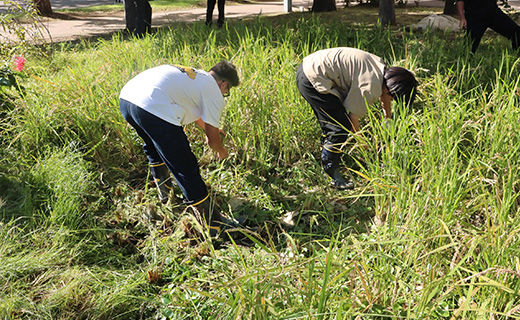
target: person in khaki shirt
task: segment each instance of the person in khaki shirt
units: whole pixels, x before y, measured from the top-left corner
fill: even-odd
[[[360,119],[367,114],[367,105],[375,103],[379,98],[385,118],[391,119],[391,103],[394,99],[402,101],[407,104],[411,104],[415,97],[418,82],[409,70],[399,67],[387,67],[382,58],[367,52],[355,48],[342,47],[320,50],[304,58],[297,71],[297,86],[304,99],[309,103],[315,114],[322,130],[322,165],[326,173],[332,180],[332,185],[339,189],[354,189],[354,183],[343,175],[340,170],[340,161],[341,153],[349,132],[356,132],[360,130]]]

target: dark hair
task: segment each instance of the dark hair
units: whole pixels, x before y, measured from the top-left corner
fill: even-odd
[[[416,92],[416,88],[418,83],[413,74],[408,70],[404,68],[400,67],[390,67],[385,69],[384,74],[384,84],[387,88],[390,94],[394,99],[401,100],[407,105],[412,104],[415,98]]]
[[[221,80],[226,81],[230,83],[232,87],[235,87],[239,85],[239,78],[237,73],[236,68],[233,64],[227,61],[221,61],[211,68],[210,71],[213,71],[220,79]]]

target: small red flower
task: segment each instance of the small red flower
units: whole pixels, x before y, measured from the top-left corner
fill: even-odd
[[[15,65],[14,70],[18,72],[22,71],[24,68],[25,63],[26,61],[24,57],[22,56],[18,56],[14,58],[14,61]]]

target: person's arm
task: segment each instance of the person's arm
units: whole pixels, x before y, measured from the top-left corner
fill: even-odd
[[[465,17],[464,2],[465,1],[457,1],[456,5],[457,7],[457,11],[459,18],[460,22],[459,23],[459,27],[464,28],[468,27],[467,26],[467,22]]]
[[[383,110],[385,120],[386,119],[391,119],[392,117],[391,110],[392,96],[388,94],[382,94],[380,97],[381,106]]]
[[[223,145],[222,140],[222,138],[220,134],[220,129],[209,124],[203,122],[208,146],[216,152],[217,152],[219,158],[222,159],[226,158],[228,156],[228,152]],[[197,124],[199,124],[198,122],[197,120]]]
[[[200,118],[194,122],[201,128],[201,129],[205,131],[205,125],[206,125],[204,121]],[[219,129],[219,133],[224,137],[226,136],[226,132],[222,129]]]

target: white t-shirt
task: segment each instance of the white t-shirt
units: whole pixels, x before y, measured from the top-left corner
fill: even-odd
[[[223,96],[214,77],[205,71],[182,66],[168,65],[162,65],[144,71],[133,78],[123,87],[119,97],[140,107],[154,115],[172,124],[181,126],[195,121],[199,119],[215,127],[220,128],[220,119],[225,104]]]

